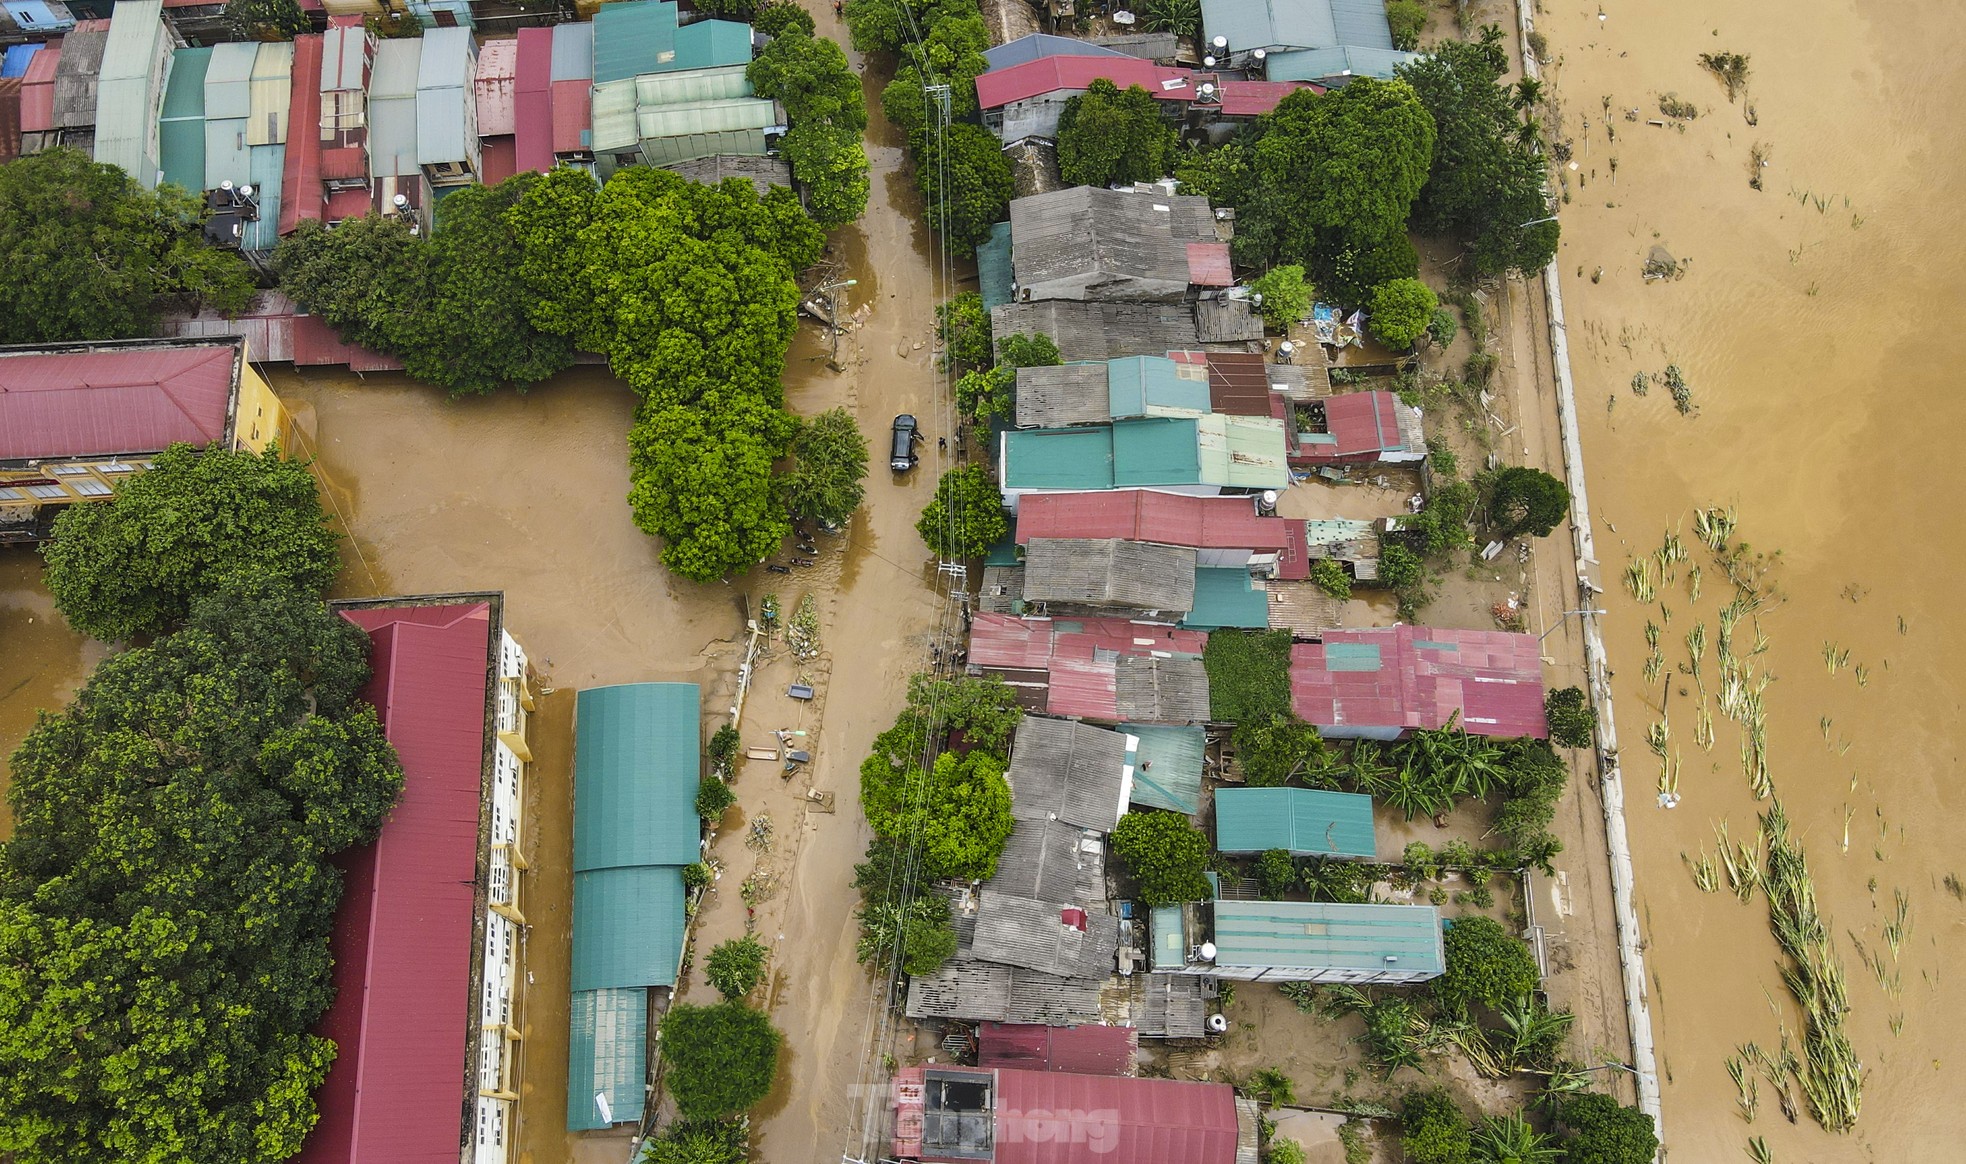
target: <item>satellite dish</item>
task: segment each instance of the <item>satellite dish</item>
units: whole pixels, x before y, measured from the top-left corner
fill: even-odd
[[[1212,942],[1203,942],[1199,948],[1199,956],[1204,961],[1213,962],[1217,955],[1217,946]]]

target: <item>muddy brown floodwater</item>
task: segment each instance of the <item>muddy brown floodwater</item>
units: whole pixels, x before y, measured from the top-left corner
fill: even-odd
[[[1627,801],[1660,1045],[1668,1148],[1681,1161],[1740,1159],[1748,1135],[1762,1135],[1777,1160],[1959,1160],[1966,1124],[1954,1034],[1966,1025],[1966,998],[1953,980],[1966,910],[1944,879],[1962,868],[1958,661],[1966,640],[1956,581],[1966,566],[1957,499],[1966,496],[1966,460],[1956,452],[1966,413],[1949,337],[1966,295],[1966,73],[1966,8],[1933,0],[1800,0],[1774,8],[1732,0],[1554,0],[1539,15],[1574,156],[1560,262],[1610,617],[1606,619],[1630,791]],[[1739,767],[1735,729],[1723,719],[1711,754],[1696,746],[1677,678],[1673,729],[1684,764],[1677,809],[1659,810],[1647,791],[1659,768],[1644,744],[1660,698],[1642,679],[1643,626],[1662,602],[1682,609],[1662,635],[1668,663],[1684,661],[1694,605],[1684,586],[1643,608],[1616,583],[1630,555],[1649,553],[1676,527],[1699,562],[1690,510],[1712,503],[1737,507],[1740,538],[1782,557],[1775,579],[1786,600],[1763,619],[1772,779],[1807,850],[1823,912],[1849,981],[1849,1033],[1867,1070],[1860,1123],[1846,1139],[1782,1119],[1764,1082],[1758,1120],[1743,1124],[1723,1062],[1744,1042],[1774,1047],[1779,1023],[1799,1033],[1802,1023],[1779,977],[1764,904],[1696,890],[1681,853],[1696,856],[1719,820],[1751,839],[1757,810]],[[1857,957],[1856,940],[1877,950],[1898,890],[1911,905],[1894,998]],[[1751,76],[1737,102],[1696,60],[1708,51],[1748,54]],[[1662,384],[1636,395],[1632,378],[1679,366],[1695,412],[1682,417]],[[1640,268],[1658,246],[1683,264],[1683,277],[1646,283]],[[1668,92],[1700,110],[1684,127],[1652,125]],[[1849,665],[1831,674],[1824,645],[1849,652]],[[1760,191],[1749,187],[1756,148],[1764,160]],[[1708,567],[1706,613],[1722,582]]]

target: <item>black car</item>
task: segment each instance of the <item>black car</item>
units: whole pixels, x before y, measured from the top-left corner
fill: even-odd
[[[895,472],[905,472],[914,468],[919,461],[914,449],[915,443],[920,439],[916,418],[908,414],[901,414],[895,418],[892,427],[890,466]]]

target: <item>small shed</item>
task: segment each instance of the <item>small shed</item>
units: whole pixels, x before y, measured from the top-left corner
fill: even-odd
[[[1191,972],[1238,980],[1331,982],[1359,984],[1413,984],[1439,977],[1445,969],[1440,912],[1432,906],[1281,901],[1277,902],[1218,900],[1212,903],[1215,960],[1190,965]]]
[[[1372,860],[1376,855],[1371,797],[1364,795],[1298,787],[1219,788],[1215,796],[1216,848],[1223,853],[1250,855],[1278,848],[1296,855]]]

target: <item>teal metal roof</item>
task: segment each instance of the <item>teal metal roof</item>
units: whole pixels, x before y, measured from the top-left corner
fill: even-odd
[[[1177,904],[1154,907],[1150,912],[1149,922],[1150,952],[1150,970],[1156,971],[1181,969],[1186,965],[1188,941],[1185,933],[1182,907]]]
[[[630,866],[691,864],[700,858],[701,822],[693,807],[701,770],[700,687],[689,683],[643,683],[586,689],[578,694],[576,712],[574,870],[581,871]]]
[[[675,985],[683,949],[685,925],[684,889],[680,867],[645,865],[575,872],[574,879],[570,985],[573,990]]]
[[[1277,848],[1301,855],[1372,859],[1377,855],[1370,796],[1294,787],[1265,788],[1220,788],[1215,795],[1216,847],[1224,853],[1257,853]]]
[[[709,18],[679,28],[674,37],[675,59],[669,69],[686,70],[748,64],[752,58],[752,28],[745,23]]]
[[[1257,902],[1218,900],[1213,905],[1218,967],[1263,967],[1381,972],[1397,968],[1401,973],[1441,973],[1444,966],[1439,912],[1431,906],[1308,902]]]
[[[279,244],[278,226],[280,207],[283,196],[283,183],[286,146],[281,144],[252,146],[248,148],[249,178],[255,188],[260,211],[256,220],[246,224],[241,244],[243,249],[250,251],[271,251]]]
[[[209,47],[181,49],[173,55],[173,64],[160,119],[160,161],[164,182],[177,185],[194,194],[205,189],[205,77],[213,50]]]
[[[1016,517],[1012,515],[1003,538],[990,547],[985,559],[985,566],[1018,566],[1022,564],[1016,540]]]
[[[1108,360],[1109,415],[1115,418],[1159,416],[1199,416],[1209,413],[1212,407],[1206,366],[1202,364],[1179,364],[1167,357],[1133,356]]]
[[[1338,44],[1336,23],[1330,0],[1202,0],[1201,8],[1205,37],[1211,41],[1218,36],[1227,38],[1231,54],[1239,54],[1255,49],[1304,48]]]
[[[1004,487],[1013,489],[1102,490],[1114,487],[1115,437],[1112,427],[1099,426],[1066,429],[1013,431],[1004,434]]]
[[[1336,672],[1378,672],[1383,666],[1380,647],[1378,643],[1345,643],[1336,642],[1324,644],[1326,670]]]
[[[1203,480],[1199,455],[1196,420],[1185,418],[1149,418],[1116,422],[1113,426],[1112,485],[1118,487],[1201,484]]]
[[[1122,724],[1116,730],[1139,738],[1138,755],[1130,797],[1134,805],[1163,808],[1192,815],[1198,812],[1207,735],[1202,727]]]
[[[608,1128],[595,1097],[598,1092],[605,1097],[613,1122],[639,1122],[644,1110],[644,1085],[647,1073],[647,992],[645,988],[578,991],[572,995],[570,1009],[570,1048],[567,1084],[567,1127],[571,1132]]]
[[[594,16],[594,79],[597,84],[632,77],[638,74],[677,68],[678,9],[676,4],[665,0],[634,0],[603,4]]]
[[[977,247],[976,257],[980,292],[984,309],[988,311],[1010,302],[1013,279],[1011,263],[1011,244],[1010,225],[1006,220],[993,225],[988,239]]]
[[[1268,627],[1268,592],[1254,586],[1246,567],[1198,567],[1195,572],[1195,592],[1192,611],[1180,622],[1183,627],[1201,630],[1212,630],[1227,627],[1263,629]]]
[[[1284,429],[1281,421],[1274,418],[1233,415],[1207,415],[1197,419],[1197,453],[1201,482],[1227,487],[1253,489],[1283,489],[1290,484]]]
[[[1322,47],[1305,51],[1270,54],[1266,62],[1266,77],[1272,81],[1320,81],[1341,83],[1350,77],[1361,76],[1390,79],[1399,65],[1418,59],[1418,54],[1389,49],[1362,47]]]

